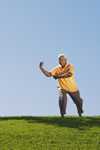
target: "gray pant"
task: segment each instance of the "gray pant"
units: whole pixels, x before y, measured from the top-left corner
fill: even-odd
[[[83,101],[81,97],[80,96],[80,92],[79,91],[73,92],[66,92],[66,91],[61,89],[59,92],[59,106],[61,115],[67,114],[66,113],[67,99],[67,94],[71,97],[77,108],[77,109],[79,116],[83,113],[83,108],[82,110],[83,105]]]

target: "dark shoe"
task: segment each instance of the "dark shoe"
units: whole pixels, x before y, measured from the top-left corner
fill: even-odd
[[[82,117],[83,110],[79,110],[78,113],[79,117]]]
[[[61,114],[61,117],[64,118],[64,114]]]
[[[81,116],[82,118],[82,113],[78,113],[80,118]]]

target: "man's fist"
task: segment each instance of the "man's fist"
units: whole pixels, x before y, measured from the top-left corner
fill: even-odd
[[[40,62],[39,67],[42,68],[44,63],[42,62]]]

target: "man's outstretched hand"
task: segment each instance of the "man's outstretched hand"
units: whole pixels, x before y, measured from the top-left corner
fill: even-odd
[[[47,77],[51,77],[52,76],[51,73],[52,72],[50,72],[42,66],[45,64],[42,62],[40,62],[39,67],[43,74]]]
[[[39,66],[41,70],[42,66],[43,68],[44,63],[45,62],[40,62]]]

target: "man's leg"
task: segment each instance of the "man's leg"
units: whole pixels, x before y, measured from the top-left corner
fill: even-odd
[[[80,92],[78,91],[76,92],[71,92],[67,93],[69,94],[76,105],[77,106],[77,110],[80,117],[81,116],[83,112],[83,101],[81,97],[80,96]]]
[[[67,98],[66,91],[62,90],[60,90],[59,93],[59,103],[60,113],[63,118],[64,116],[65,113],[66,115],[66,110],[67,102]]]

